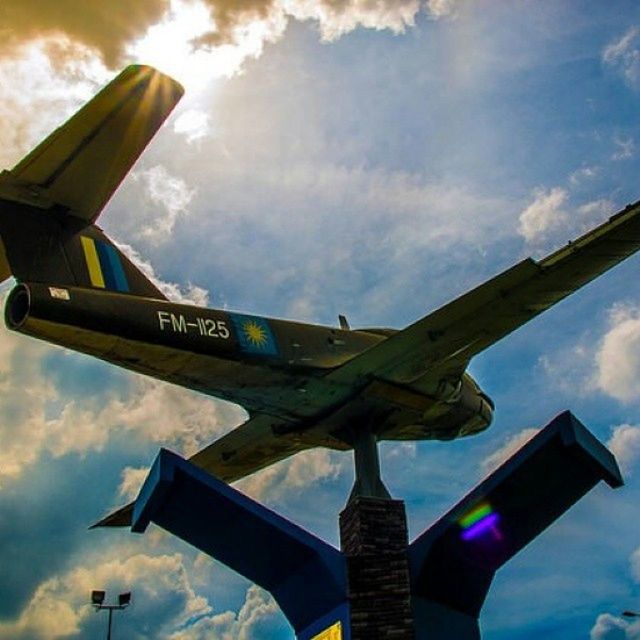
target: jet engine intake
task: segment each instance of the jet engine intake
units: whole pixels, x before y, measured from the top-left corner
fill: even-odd
[[[25,284],[20,284],[11,291],[8,297],[5,308],[5,322],[10,329],[17,329],[25,322],[29,315],[31,304],[31,298],[29,289]]]

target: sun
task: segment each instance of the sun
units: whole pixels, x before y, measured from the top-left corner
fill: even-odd
[[[267,342],[267,336],[264,328],[254,321],[248,321],[242,326],[246,337],[250,344],[254,346],[261,347],[265,346]]]
[[[195,38],[215,29],[208,9],[202,3],[186,3],[179,0],[172,0],[169,11],[161,22],[150,27],[144,37],[133,44],[129,52],[138,62],[150,65],[180,81],[187,89],[202,88],[211,78],[211,72],[206,68],[205,51],[196,51],[191,43]]]
[[[195,48],[194,41],[199,37],[215,31],[216,27],[209,9],[203,2],[179,0],[171,0],[170,9],[161,22],[149,28],[144,37],[136,41],[129,49],[128,54],[137,62],[150,65],[178,80],[185,86],[188,96],[203,90],[215,80],[219,78],[230,77],[239,71],[245,59],[250,56],[257,57],[262,51],[265,40],[268,39],[273,27],[266,21],[257,20],[244,26],[237,34],[236,42],[209,48]]]

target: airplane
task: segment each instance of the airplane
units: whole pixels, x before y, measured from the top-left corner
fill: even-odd
[[[446,440],[478,434],[490,426],[495,405],[466,370],[473,357],[627,257],[640,248],[640,201],[628,206],[596,228],[538,262],[529,257],[401,330],[379,327],[352,329],[341,315],[338,327],[322,326],[170,302],[95,222],[126,174],[183,95],[181,85],[151,67],[133,64],[121,73],[81,109],[10,170],[0,173],[0,282],[12,276],[17,280],[5,303],[5,322],[9,329],[105,360],[118,366],[242,405],[249,412],[249,419],[190,458],[192,463],[230,483],[304,450],[319,447],[355,451],[356,471],[375,466],[378,440]],[[371,473],[356,474],[355,494],[389,497],[379,480],[379,467]],[[125,505],[93,526],[127,526],[131,523],[132,505]]]

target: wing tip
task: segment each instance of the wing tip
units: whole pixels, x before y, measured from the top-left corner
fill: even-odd
[[[89,530],[106,527],[130,527],[132,523],[133,507],[132,503],[119,509],[103,518],[89,527]]]

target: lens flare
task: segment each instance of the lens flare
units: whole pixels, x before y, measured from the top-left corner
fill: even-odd
[[[458,523],[462,529],[461,538],[465,541],[475,540],[490,534],[497,540],[502,539],[502,535],[498,527],[500,518],[489,503],[482,503],[474,508],[460,519]]]

